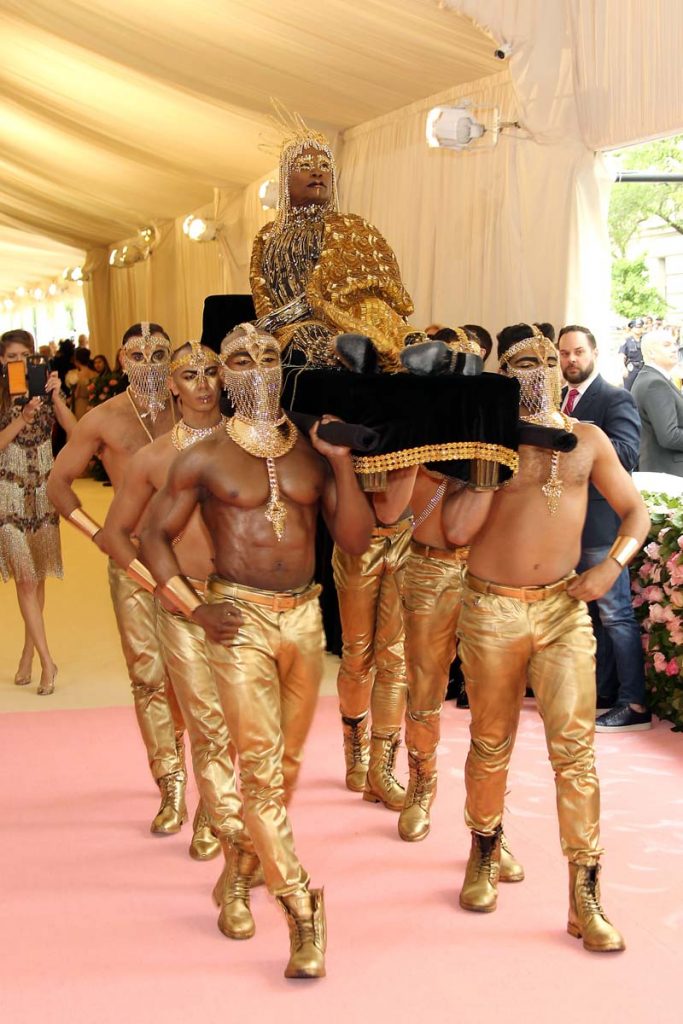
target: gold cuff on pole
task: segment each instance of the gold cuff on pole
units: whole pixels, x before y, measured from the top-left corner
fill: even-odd
[[[467,485],[469,489],[476,491],[482,491],[497,490],[500,486],[500,465],[496,462],[491,462],[478,458],[470,460],[470,478]]]
[[[197,607],[204,603],[185,576],[175,575],[159,588],[160,594],[164,596],[184,615],[189,619]]]
[[[94,519],[79,506],[70,513],[67,518],[74,526],[92,540],[102,528]]]
[[[622,569],[625,568],[641,547],[641,543],[635,538],[627,536],[618,535],[609,551],[608,556],[614,559],[620,565]]]
[[[129,564],[125,570],[128,576],[143,587],[148,592],[153,593],[156,588],[156,582],[146,566],[136,557]]]

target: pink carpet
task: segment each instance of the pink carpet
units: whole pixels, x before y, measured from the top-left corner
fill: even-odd
[[[663,723],[650,733],[598,738],[599,768],[603,786],[604,904],[625,935],[629,949],[621,955],[591,955],[566,934],[566,870],[557,839],[552,781],[537,715],[530,703],[524,710],[511,777],[506,833],[528,876],[524,883],[502,887],[496,914],[474,915],[458,909],[457,896],[469,842],[461,818],[468,715],[449,704],[444,711],[440,785],[431,836],[422,844],[406,845],[396,835],[396,814],[366,803],[342,787],[339,731],[334,699],[325,697],[320,704],[293,813],[298,850],[315,883],[326,885],[329,931],[328,978],[317,982],[287,982],[281,977],[289,947],[284,918],[263,888],[254,893],[257,934],[250,942],[232,942],[219,934],[210,894],[219,863],[196,864],[187,856],[188,828],[175,838],[154,838],[146,831],[156,806],[131,710],[119,709],[0,715],[2,810],[0,941],[0,1019],[7,1023],[89,1024],[247,1020],[255,1023],[451,1022],[468,1019],[545,1022],[573,1018],[586,1022],[680,1021],[680,955],[683,907],[683,741]]]

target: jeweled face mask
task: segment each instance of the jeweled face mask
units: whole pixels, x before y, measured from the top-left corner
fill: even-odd
[[[556,425],[561,401],[561,377],[556,351],[552,343],[539,332],[534,337],[517,342],[508,349],[501,358],[500,365],[505,368],[507,375],[518,380],[520,385],[520,407],[524,410],[522,419],[538,424],[552,426]],[[522,368],[511,365],[510,360],[521,351],[532,351],[543,363],[539,366],[528,368]]]
[[[234,406],[236,417],[248,423],[275,424],[281,420],[280,399],[282,383],[282,370],[278,343],[273,337],[259,333],[252,325],[246,325],[243,333],[235,337],[229,336],[220,349],[223,362],[223,383],[227,394]],[[230,368],[227,364],[231,357],[237,357],[241,353],[248,355],[255,365],[249,364],[246,369]]]
[[[129,380],[131,393],[144,409],[143,416],[149,416],[153,423],[165,406],[169,398],[168,377],[170,368],[171,346],[169,339],[159,333],[151,334],[149,324],[141,323],[141,335],[128,338],[123,347],[122,360],[124,369]]]

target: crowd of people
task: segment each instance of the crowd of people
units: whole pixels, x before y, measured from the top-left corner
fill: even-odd
[[[338,683],[346,787],[362,799],[397,813],[398,835],[408,843],[428,838],[437,783],[441,707],[454,654],[459,651],[469,700],[471,741],[465,768],[465,817],[472,844],[459,901],[465,911],[495,911],[500,883],[522,882],[525,873],[503,834],[504,795],[523,697],[530,686],[541,713],[556,786],[561,845],[569,865],[570,893],[567,930],[593,952],[621,951],[626,945],[600,904],[599,786],[594,763],[596,637],[598,633],[599,697],[609,703],[597,726],[614,732],[648,727],[640,644],[623,658],[628,565],[648,533],[648,512],[629,474],[638,456],[638,419],[631,394],[603,383],[596,369],[597,344],[588,328],[567,324],[556,339],[550,323],[510,324],[497,334],[497,356],[520,439],[514,450],[458,439],[420,459],[420,423],[411,450],[392,451],[382,481],[363,482],[343,434],[331,441],[323,428],[336,420],[321,408],[308,432],[300,431],[280,403],[284,366],[337,375],[349,391],[349,375],[386,390],[405,381],[428,393],[435,382],[479,380],[493,340],[480,326],[414,328],[408,321],[412,308],[391,247],[363,218],[338,211],[334,159],[325,138],[296,121],[282,143],[279,215],[255,240],[250,277],[258,320],[227,331],[218,353],[194,341],[174,345],[162,324],[138,321],[121,338],[126,388],[81,416],[66,407],[54,371],[48,398],[16,404],[3,381],[0,466],[15,475],[0,474],[0,507],[17,511],[0,529],[0,566],[4,579],[30,580],[40,609],[45,575],[60,575],[57,512],[109,556],[109,584],[142,740],[161,800],[150,827],[158,835],[176,834],[187,819],[184,732],[188,734],[199,796],[190,851],[194,858],[225,857],[214,891],[222,934],[246,940],[256,931],[249,891],[263,880],[283,910],[291,936],[286,978],[324,977],[326,936],[324,897],[298,859],[288,814],[320,688],[325,645],[315,571],[316,525],[320,514],[334,542],[332,565],[344,637]],[[82,506],[74,484],[97,452],[116,492],[106,521],[98,524]],[[69,436],[52,467],[50,453],[39,458],[49,535],[35,518],[34,471],[15,451],[44,449],[55,416]],[[27,681],[34,643],[43,668],[40,693],[53,692],[56,669],[30,615],[24,614],[28,632],[16,682]],[[81,351],[72,388],[77,403],[95,386],[97,370]],[[32,344],[2,337],[2,363],[27,357]],[[449,476],[437,467],[457,449],[468,470]],[[397,754],[404,731],[408,755],[408,786],[398,778]],[[222,389],[229,399],[230,416],[221,411]]]

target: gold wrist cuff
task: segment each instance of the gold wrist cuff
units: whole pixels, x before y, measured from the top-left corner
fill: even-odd
[[[136,557],[129,564],[126,569],[127,575],[136,582],[140,584],[144,589],[151,593],[155,592],[156,586],[156,582],[146,566]]]
[[[191,618],[192,614],[197,607],[204,603],[187,579],[177,574],[159,588],[159,592],[175,605],[180,612],[188,618]]]
[[[478,491],[497,490],[500,486],[500,465],[496,462],[492,462],[481,459],[472,459],[470,462],[470,478],[467,485],[471,490]]]
[[[618,535],[609,551],[608,556],[614,559],[620,565],[622,569],[625,568],[641,547],[641,543],[636,539],[632,537]]]
[[[67,519],[78,529],[86,535],[89,539],[93,539],[98,532],[102,529],[102,526],[89,516],[81,507],[77,507],[68,515]]]

